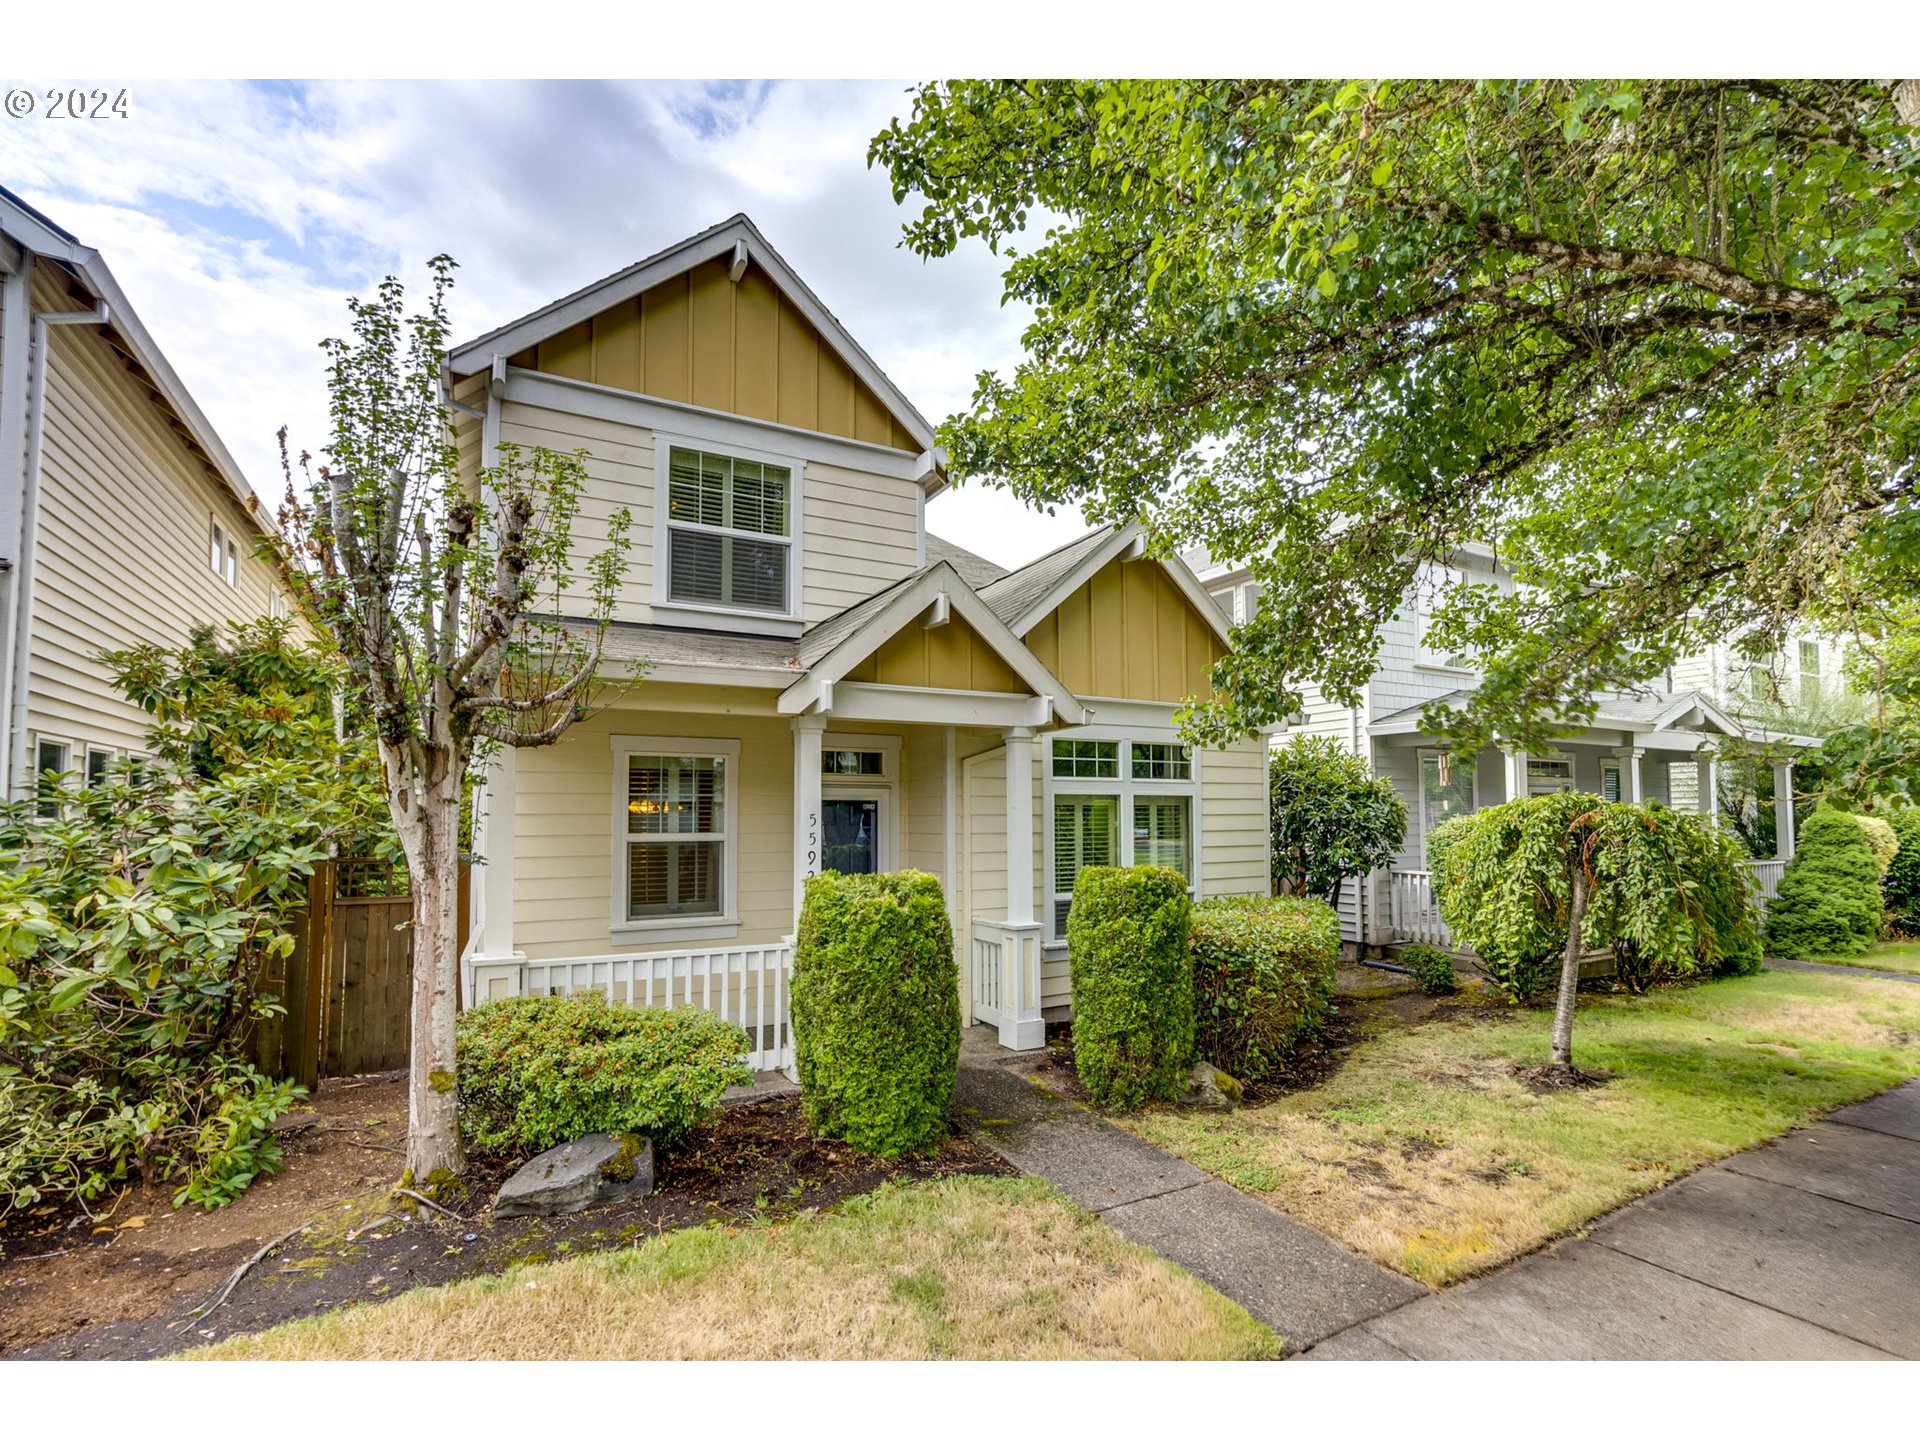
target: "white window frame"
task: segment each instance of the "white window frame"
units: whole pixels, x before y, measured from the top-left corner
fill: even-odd
[[[1042,801],[1041,883],[1036,891],[1036,907],[1041,908],[1045,948],[1059,952],[1065,948],[1065,932],[1056,929],[1057,899],[1064,898],[1055,891],[1055,842],[1053,810],[1056,797],[1113,796],[1117,798],[1120,850],[1116,864],[1134,865],[1133,805],[1136,798],[1189,797],[1190,895],[1197,900],[1204,894],[1203,853],[1203,750],[1194,746],[1188,780],[1133,779],[1131,743],[1184,744],[1173,725],[1090,726],[1051,731],[1041,737]],[[1059,740],[1118,741],[1118,779],[1109,780],[1053,775],[1053,742]]]
[[[1602,800],[1606,801],[1606,778],[1609,771],[1616,775],[1616,789],[1619,797],[1618,801],[1608,803],[1631,803],[1626,795],[1626,780],[1627,770],[1624,762],[1617,759],[1603,758],[1600,764],[1600,772],[1601,776],[1600,793]]]
[[[54,767],[40,765],[40,746],[45,745],[58,745],[63,753],[63,761],[56,769],[62,776],[61,789],[72,789],[77,777],[73,767],[75,752],[83,748],[70,740],[54,735],[35,732],[31,737],[33,764],[31,774],[27,779],[26,797],[34,802],[34,814],[39,819],[55,819],[64,811],[64,802],[54,798],[43,796],[39,788],[41,776]],[[53,814],[43,813],[41,804],[51,804],[56,807]]]
[[[286,595],[276,588],[269,594],[268,615],[270,619],[278,620],[290,618],[290,604]]]
[[[1421,863],[1414,868],[1425,869],[1425,841],[1435,826],[1428,813],[1424,774],[1427,759],[1438,761],[1443,752],[1437,747],[1423,747],[1416,751],[1415,783],[1421,829],[1416,854]],[[1470,813],[1476,813],[1481,807],[1481,769],[1475,756],[1467,759],[1471,780]],[[1462,756],[1453,753],[1452,758],[1454,767],[1462,764]]]
[[[1527,771],[1526,780],[1528,797],[1540,794],[1560,793],[1578,790],[1577,766],[1574,755],[1561,751],[1535,753],[1529,752],[1526,756]],[[1531,767],[1537,763],[1565,764],[1567,768],[1565,785],[1555,783],[1548,790],[1536,791]]]
[[[95,783],[92,778],[92,766],[95,756],[104,756],[106,761],[102,778],[102,783],[111,777],[112,768],[119,754],[114,748],[88,744],[85,748],[83,767],[78,772],[83,784],[90,786]]]
[[[612,754],[611,777],[612,849],[610,860],[610,932],[615,945],[671,941],[737,938],[740,922],[738,878],[742,826],[739,805],[742,744],[739,740],[702,737],[614,735],[609,737]],[[724,829],[719,835],[687,836],[688,840],[717,841],[721,844],[722,913],[713,916],[628,918],[627,911],[627,786],[630,758],[639,754],[725,760]]]
[[[1454,566],[1425,563],[1419,567],[1414,586],[1415,666],[1420,669],[1463,675],[1477,674],[1471,667],[1459,664],[1456,658],[1429,647],[1427,632],[1435,609],[1443,593],[1457,586],[1472,583],[1466,571]]]
[[[208,557],[212,571],[231,588],[238,588],[238,552],[236,538],[217,517],[210,515],[209,546]]]
[[[878,800],[881,830],[878,862],[882,872],[899,868],[901,832],[907,824],[899,787],[901,736],[829,732],[822,734],[822,754],[839,750],[877,751],[881,754],[882,770],[880,775],[844,775],[821,772],[822,799]]]
[[[796,454],[762,450],[711,435],[655,431],[654,440],[653,608],[663,612],[664,623],[784,635],[799,633],[802,615],[803,577],[805,568],[803,494],[805,486],[805,461]],[[676,447],[786,468],[790,474],[786,537],[669,520],[671,450]],[[781,611],[677,599],[671,596],[670,531],[674,529],[782,543],[788,547],[787,604]]]

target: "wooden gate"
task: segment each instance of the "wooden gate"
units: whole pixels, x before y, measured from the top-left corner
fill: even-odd
[[[279,992],[287,1014],[259,1027],[256,1046],[257,1064],[272,1073],[283,1074],[310,1088],[321,1078],[403,1068],[408,1062],[411,973],[411,903],[405,867],[378,859],[344,858],[321,863],[312,877],[303,922],[295,926],[295,951],[263,977],[263,989]],[[463,864],[459,874],[460,946],[465,947],[469,873]]]

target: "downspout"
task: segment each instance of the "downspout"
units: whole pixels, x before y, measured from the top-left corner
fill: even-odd
[[[31,661],[30,642],[36,562],[39,484],[43,433],[49,328],[54,325],[108,324],[111,318],[105,302],[90,311],[33,313],[31,323],[26,447],[21,500],[20,550],[14,569],[12,653],[8,717],[9,743],[7,778],[11,795],[22,798],[28,793],[27,740]]]
[[[0,580],[0,595],[5,601],[0,614],[0,705],[0,799],[11,794],[8,767],[12,753],[11,737],[12,617],[15,607],[21,521],[20,503],[25,487],[27,380],[30,364],[32,254],[24,249],[16,250],[0,235],[0,543],[5,574]]]

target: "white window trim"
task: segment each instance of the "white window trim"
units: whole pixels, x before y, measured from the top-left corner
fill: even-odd
[[[1572,753],[1557,750],[1549,752],[1527,752],[1526,757],[1528,771],[1526,776],[1528,797],[1541,793],[1557,793],[1577,791],[1579,787],[1576,758]],[[1550,791],[1536,792],[1533,788],[1534,779],[1530,767],[1537,762],[1563,763],[1567,766],[1566,785],[1556,784]]]
[[[111,771],[119,756],[119,752],[111,747],[88,744],[85,748],[81,767],[77,768],[81,783],[89,785],[93,783],[91,779],[92,758],[97,755],[106,756],[106,773],[102,779],[111,778]]]
[[[1458,567],[1428,563],[1420,566],[1413,588],[1414,592],[1415,668],[1452,675],[1471,675],[1479,673],[1471,667],[1460,665],[1428,646],[1426,634],[1435,606],[1443,592],[1455,586],[1471,583],[1466,572]]]
[[[25,779],[24,798],[33,802],[33,814],[38,819],[55,819],[57,815],[42,815],[38,806],[44,798],[39,788],[42,775],[52,768],[39,765],[41,744],[51,744],[61,746],[64,758],[58,770],[62,777],[61,790],[72,790],[85,781],[83,775],[76,773],[74,766],[75,756],[79,752],[83,766],[85,746],[72,740],[56,735],[33,731],[30,736],[31,772]],[[60,801],[60,809],[63,814],[65,802]]]
[[[802,618],[803,577],[805,568],[803,503],[806,461],[795,453],[760,450],[693,432],[654,431],[653,605],[665,623],[782,635],[797,634]],[[784,537],[684,522],[669,522],[671,448],[677,447],[783,467],[789,470],[788,534]],[[671,595],[670,527],[784,543],[788,546],[787,608],[777,611],[673,599]]]
[[[1133,802],[1137,798],[1186,796],[1190,798],[1189,820],[1191,855],[1190,893],[1197,899],[1204,895],[1203,852],[1203,750],[1194,746],[1189,780],[1137,780],[1132,777],[1129,741],[1183,744],[1174,725],[1165,723],[1156,725],[1088,726],[1051,731],[1039,738],[1042,781],[1041,832],[1041,884],[1036,889],[1036,907],[1042,911],[1043,948],[1056,952],[1065,950],[1065,935],[1056,932],[1055,845],[1053,814],[1055,796],[1115,796],[1119,802],[1120,866],[1134,865]],[[1053,775],[1053,746],[1055,740],[1119,741],[1119,778],[1107,780]]]
[[[615,734],[609,737],[612,754],[610,799],[612,840],[610,863],[610,932],[614,945],[647,943],[653,941],[705,940],[737,938],[739,927],[738,866],[742,817],[739,811],[741,741],[729,739]],[[628,837],[626,826],[626,788],[629,759],[636,754],[725,759],[726,767],[724,799],[725,829],[719,837],[689,837],[721,840],[723,905],[720,915],[684,918],[668,917],[634,920],[626,914],[626,872]]]
[[[1418,853],[1422,863],[1415,868],[1425,869],[1425,842],[1433,827],[1427,811],[1427,799],[1424,781],[1424,770],[1427,759],[1438,760],[1443,753],[1440,748],[1424,747],[1417,750],[1416,767],[1416,784],[1421,827]],[[1477,812],[1481,808],[1481,770],[1476,757],[1468,757],[1471,783],[1471,813]],[[1456,754],[1452,756],[1454,765],[1462,764],[1462,757]]]
[[[238,561],[237,538],[216,516],[209,514],[208,548],[207,556],[213,573],[231,588],[238,588]]]

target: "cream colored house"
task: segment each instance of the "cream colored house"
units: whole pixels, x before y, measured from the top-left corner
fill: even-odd
[[[1183,871],[1197,896],[1267,892],[1265,741],[1196,754],[1179,743],[1173,715],[1224,651],[1229,624],[1182,561],[1155,559],[1134,529],[1100,529],[1012,574],[927,534],[923,508],[947,483],[930,426],[745,217],[737,217],[452,352],[450,384],[467,463],[509,442],[587,451],[586,531],[617,505],[631,509],[636,535],[608,649],[614,663],[645,671],[643,682],[549,748],[501,754],[486,777],[465,991],[471,999],[596,988],[618,1001],[705,1005],[749,1025],[760,1066],[789,1064],[785,988],[802,885],[812,873],[917,867],[941,877],[951,907],[966,1015],[1018,1049],[1041,1044],[1044,1018],[1070,1003],[1063,920],[1079,866],[1155,861]]]
[[[143,643],[184,644],[193,627],[286,612],[274,565],[256,558],[256,544],[271,532],[242,473],[147,332],[100,255],[13,195],[0,188],[0,651],[0,789],[14,797],[26,795],[44,771],[98,778],[113,761],[141,753],[150,717],[120,696],[98,652]]]

